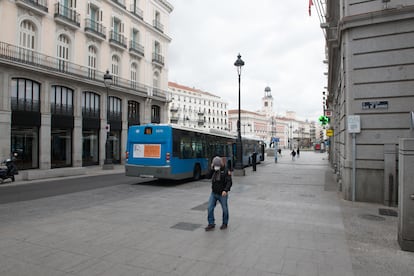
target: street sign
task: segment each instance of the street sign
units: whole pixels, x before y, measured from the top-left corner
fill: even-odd
[[[326,136],[331,137],[332,137],[334,132],[333,129],[327,129],[326,132]]]
[[[360,127],[360,116],[358,115],[350,115],[347,117],[348,129],[348,133],[359,133],[361,132]]]
[[[272,142],[276,142],[277,143],[281,140],[277,137],[272,137],[271,143]]]
[[[330,110],[325,110],[325,114],[324,115],[328,117],[332,117],[332,111]]]

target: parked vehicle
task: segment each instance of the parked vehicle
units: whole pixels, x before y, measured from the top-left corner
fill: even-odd
[[[7,179],[11,179],[12,182],[16,181],[15,180],[15,175],[19,174],[18,173],[18,170],[12,159],[7,159],[1,163],[5,165],[5,167],[1,168],[0,169],[0,183],[2,183]]]

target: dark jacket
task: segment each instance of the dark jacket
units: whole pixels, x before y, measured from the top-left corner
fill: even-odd
[[[218,171],[216,171],[212,170],[210,176],[211,174],[212,184],[212,191],[213,193],[221,195],[223,191],[229,192],[231,188],[232,184],[232,179],[231,175],[229,175],[228,169],[224,168],[222,168]]]

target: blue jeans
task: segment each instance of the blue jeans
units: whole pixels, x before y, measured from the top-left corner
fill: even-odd
[[[219,195],[212,192],[209,199],[208,206],[208,224],[214,225],[215,224],[214,211],[217,201],[219,201],[221,205],[223,213],[223,224],[228,224],[229,217],[228,206],[227,201],[228,203],[228,194],[224,196]]]

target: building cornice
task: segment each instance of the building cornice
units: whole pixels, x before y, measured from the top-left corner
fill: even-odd
[[[162,0],[155,0],[155,2],[162,6],[165,9],[170,13],[172,12],[174,8],[168,1]]]
[[[414,5],[410,5],[408,6],[401,6],[394,8],[387,9],[366,13],[348,16],[342,18],[339,23],[340,31],[343,31],[352,28],[369,25],[376,24],[393,21],[410,19],[414,18]]]

